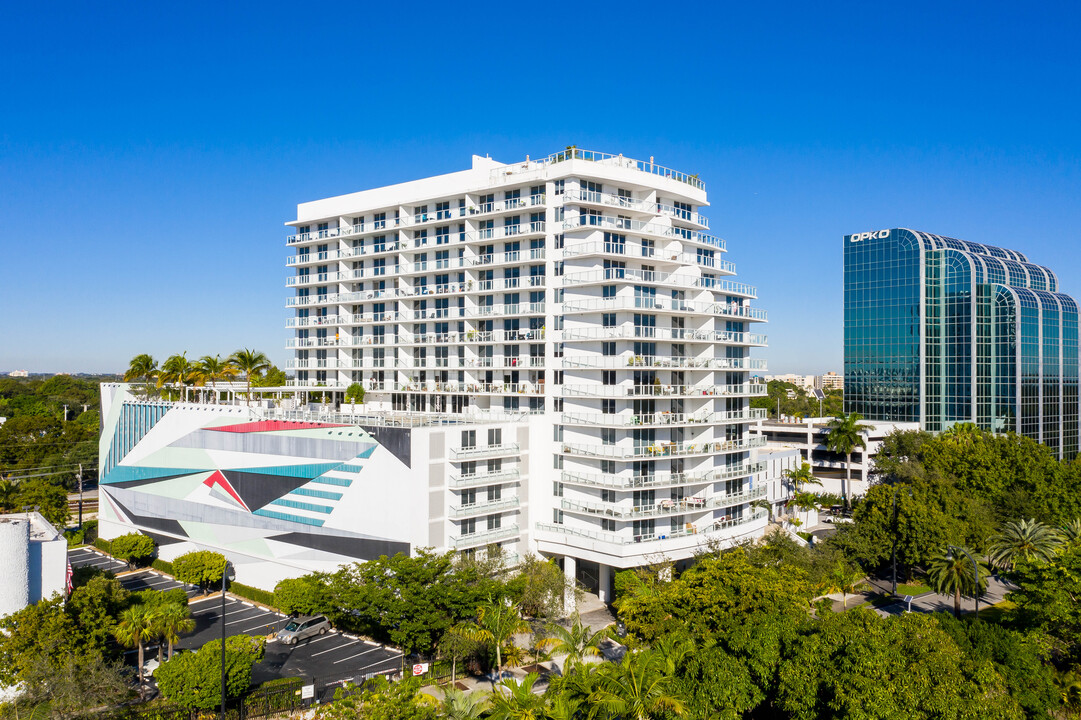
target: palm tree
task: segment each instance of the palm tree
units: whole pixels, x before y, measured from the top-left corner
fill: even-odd
[[[494,646],[496,654],[497,674],[501,675],[503,667],[502,656],[502,646],[517,634],[530,631],[530,626],[522,619],[519,606],[508,601],[496,602],[489,599],[488,603],[477,608],[477,621],[461,627],[460,632],[471,639]]]
[[[807,462],[803,462],[799,469],[786,469],[782,475],[792,483],[794,491],[798,493],[806,485],[812,484],[821,486],[822,482],[813,476],[811,465]]]
[[[975,444],[975,442],[983,437],[984,433],[976,424],[969,422],[960,422],[949,427],[946,431],[942,433],[941,437],[948,440],[954,444],[970,447]]]
[[[590,695],[589,702],[597,709],[624,720],[651,720],[664,717],[685,715],[685,707],[683,701],[673,694],[671,676],[662,673],[661,659],[655,654],[628,651],[619,664],[606,664],[601,666],[597,674],[598,681],[596,689]]]
[[[595,657],[601,654],[599,644],[609,635],[607,627],[594,633],[589,627],[582,624],[580,617],[577,613],[570,627],[566,628],[561,625],[554,623],[548,625],[548,630],[552,635],[539,641],[538,646],[550,649],[553,655],[566,655],[563,665],[564,669],[581,662],[586,657]]]
[[[549,699],[544,712],[544,716],[545,720],[578,720],[583,716],[580,712],[580,700],[566,695],[558,695]]]
[[[797,492],[787,503],[794,506],[801,511],[808,512],[819,507],[818,498],[813,493],[807,492]],[[804,522],[802,518],[800,524]]]
[[[753,500],[749,503],[751,507],[763,509],[767,511],[769,518],[769,522],[772,523],[774,519],[773,516],[773,505],[767,499],[760,498]]]
[[[197,368],[199,379],[204,383],[214,384],[222,380],[226,380],[237,375],[237,369],[229,359],[223,359],[217,354],[213,356],[208,355],[204,356],[198,361]],[[215,390],[214,397],[214,404],[217,404],[217,393]]]
[[[1076,518],[1066,523],[1063,527],[1062,535],[1065,542],[1070,543],[1075,543],[1081,541],[1081,518]]]
[[[150,394],[150,385],[152,380],[157,374],[157,362],[150,354],[140,354],[131,359],[128,370],[124,373],[124,380],[128,382],[133,382],[139,379],[143,380],[144,388],[144,392],[148,398]]]
[[[982,593],[985,586],[985,570],[980,566],[978,576],[975,576],[973,564],[969,557],[969,551],[963,547],[947,547],[941,555],[932,559],[929,566],[927,577],[932,588],[941,595],[954,595],[954,615],[959,618],[961,610],[961,596],[975,596]]]
[[[196,623],[192,617],[188,606],[177,602],[173,602],[163,605],[156,614],[158,634],[166,642],[168,649],[167,658],[173,658],[174,644],[179,641],[182,633],[192,632],[195,628]]]
[[[989,540],[988,559],[996,566],[1009,569],[1013,569],[1018,561],[1023,560],[1036,559],[1046,561],[1052,558],[1056,550],[1063,542],[1063,537],[1057,530],[1032,519],[1006,522],[999,534]]]
[[[843,597],[843,608],[847,611],[847,596],[858,592],[867,586],[865,575],[861,569],[840,562],[827,579],[826,592],[841,592]]]
[[[161,371],[158,376],[158,387],[162,387],[166,383],[174,383],[178,389],[184,388],[184,399],[187,400],[186,384],[194,379],[196,375],[196,367],[186,357],[186,352],[176,355],[172,355],[162,364]]]
[[[491,697],[491,713],[487,716],[493,720],[541,720],[544,716],[544,698],[534,693],[533,688],[538,678],[537,673],[530,673],[520,682],[512,678],[505,679],[499,684],[499,688],[504,691],[493,693]]]
[[[866,441],[863,434],[871,430],[871,426],[860,424],[863,415],[855,413],[844,414],[830,421],[826,441],[826,446],[829,451],[845,455],[846,461],[846,480],[842,491],[845,507],[850,508],[851,458],[853,450],[857,447],[866,449]]]
[[[264,353],[246,349],[241,349],[233,353],[229,360],[240,372],[244,373],[247,384],[247,404],[250,405],[252,380],[262,372],[270,367],[270,362]]]
[[[144,679],[143,671],[144,657],[144,649],[143,642],[155,638],[154,623],[154,615],[141,605],[132,605],[123,611],[119,617],[117,625],[113,629],[114,636],[119,643],[125,647],[136,647],[138,651],[138,677],[141,691]]]
[[[488,709],[489,701],[488,694],[477,690],[470,693],[460,690],[452,685],[445,689],[442,707],[442,716],[448,720],[476,720]]]

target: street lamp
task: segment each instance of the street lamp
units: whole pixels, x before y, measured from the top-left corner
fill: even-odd
[[[952,560],[954,552],[958,551],[964,554],[972,563],[974,571],[974,586],[975,614],[978,619],[979,605],[980,585],[979,566],[971,554],[963,547],[948,545],[946,549],[947,551],[946,560]]]
[[[221,642],[221,718],[224,720],[225,715],[226,697],[226,652],[225,648],[226,636],[226,621],[225,617],[226,599],[226,590],[227,582],[231,582],[235,577],[235,571],[230,563],[227,561],[223,572],[221,600],[221,619],[222,623]]]

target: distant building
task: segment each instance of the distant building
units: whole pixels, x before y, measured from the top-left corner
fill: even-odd
[[[3,570],[4,580],[0,585],[0,617],[7,616],[41,600],[48,599],[57,594],[63,596],[66,592],[67,570],[67,540],[42,515],[35,512],[0,515],[0,555],[3,559]]]
[[[958,423],[972,423],[995,432],[1017,432],[1047,445],[1061,457],[1073,457],[1079,450],[1078,305],[1072,297],[1059,292],[1058,279],[1050,269],[1030,262],[1021,252],[900,228],[844,236],[844,409],[874,421],[917,422],[927,431],[940,432]]]
[[[796,422],[780,422],[775,419],[760,419],[751,425],[750,432],[765,438],[766,452],[795,448],[812,467],[814,476],[823,482],[822,492],[841,494],[845,475],[845,456],[826,450],[827,427],[830,418],[812,418]],[[884,438],[896,430],[915,430],[919,428],[918,423],[864,423],[872,428],[865,436],[867,449],[857,448],[852,455],[852,479],[851,496],[856,497],[865,493],[869,485],[870,461],[878,451]]]
[[[8,373],[8,376],[14,378],[25,378],[29,376],[29,372],[25,370],[16,370]]]
[[[823,375],[816,376],[815,381],[815,387],[824,391],[839,390],[844,390],[844,376],[831,371]]]
[[[770,375],[763,378],[766,382],[772,381],[776,381],[793,384],[805,390],[812,390],[815,386],[815,376],[811,375],[787,374],[781,375]]]

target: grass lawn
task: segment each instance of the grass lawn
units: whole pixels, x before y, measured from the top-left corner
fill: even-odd
[[[979,618],[984,621],[998,624],[1002,623],[1007,612],[1016,607],[1016,604],[1008,600],[1004,600],[987,608],[981,608],[979,614]]]
[[[902,598],[908,595],[916,597],[931,591],[931,588],[925,585],[915,583],[911,584],[899,584],[897,587],[897,595]]]

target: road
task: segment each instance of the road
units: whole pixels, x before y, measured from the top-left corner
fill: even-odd
[[[303,677],[320,687],[358,678],[368,675],[398,671],[401,667],[401,653],[396,649],[340,632],[334,631],[302,641],[296,645],[285,645],[274,640],[267,641],[264,659],[253,668],[253,683],[257,684],[281,677]],[[222,620],[226,634],[268,635],[277,632],[289,619],[284,615],[227,594],[223,613],[220,593],[208,596],[197,597],[197,590],[155,570],[127,571],[127,564],[89,548],[79,548],[68,553],[73,567],[91,566],[115,573],[123,586],[132,591],[151,589],[162,591],[177,588],[185,589],[189,597],[189,606],[196,625],[194,631],[183,635],[176,648],[195,651],[207,642],[222,637]],[[146,653],[156,652],[156,645]]]

